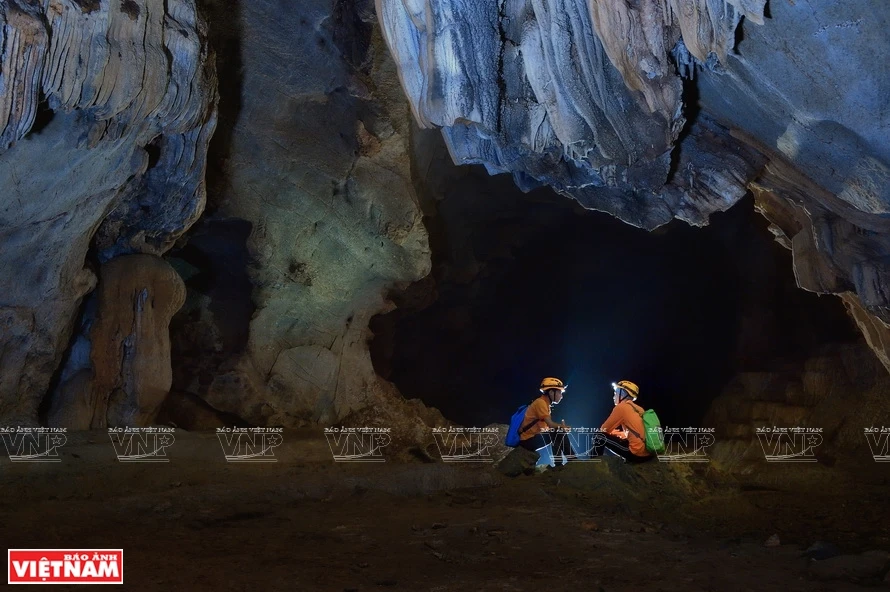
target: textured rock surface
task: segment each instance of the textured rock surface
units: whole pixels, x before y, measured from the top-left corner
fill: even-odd
[[[456,163],[482,163],[492,172],[511,172],[523,189],[546,183],[593,209],[607,211],[630,223],[650,229],[668,222],[675,215],[700,222],[711,212],[727,208],[744,194],[744,184],[755,172],[745,158],[721,158],[718,165],[707,153],[724,154],[723,140],[705,146],[689,141],[680,164],[672,148],[686,122],[681,101],[683,86],[677,67],[692,69],[699,63],[713,64],[734,45],[733,31],[742,13],[759,20],[764,2],[658,1],[542,0],[481,5],[461,1],[407,4],[393,0],[377,0],[384,33],[399,64],[403,85],[422,127],[441,126]],[[702,131],[693,125],[691,133],[726,136],[726,130],[703,122]],[[708,197],[688,195],[690,187],[682,179],[696,176],[705,181],[695,189]],[[663,194],[661,190],[674,176],[680,165],[685,174]],[[690,201],[698,205],[696,213],[688,212]],[[683,44],[681,33],[690,37],[689,46]]]
[[[196,249],[206,254],[243,257],[249,278],[250,321],[241,334],[226,318],[226,293],[200,286],[196,275],[186,317],[176,319],[178,351],[201,352],[202,342],[214,350],[202,367],[178,373],[177,389],[199,396],[218,411],[233,414],[252,424],[294,426],[318,422],[331,424],[369,406],[373,410],[361,419],[376,425],[411,423],[418,415],[404,408],[396,390],[375,375],[367,348],[369,317],[392,306],[383,297],[388,287],[420,279],[429,271],[430,254],[411,175],[407,132],[410,115],[384,44],[374,30],[373,7],[316,0],[283,10],[279,2],[265,1],[245,3],[209,2],[210,18],[221,27],[212,31],[221,56],[231,56],[220,75],[232,85],[225,89],[221,109],[232,117],[221,122],[213,172],[213,216],[196,233]],[[178,256],[195,266],[201,254],[183,251]],[[226,224],[237,229],[221,238]],[[405,424],[406,439],[417,430]]]
[[[703,107],[725,124],[741,130],[739,137],[770,157],[770,164],[754,188],[763,212],[777,227],[777,233],[794,251],[796,275],[802,288],[824,293],[854,293],[865,310],[885,323],[890,322],[885,255],[888,248],[888,223],[890,143],[886,141],[890,115],[884,107],[890,82],[886,69],[873,67],[876,57],[890,55],[890,42],[882,26],[890,15],[887,3],[860,1],[839,6],[832,2],[817,1],[797,4],[776,3],[763,27],[745,27],[739,55],[729,56],[725,76],[702,73],[699,84]],[[886,348],[877,355],[887,357]]]
[[[11,423],[36,423],[38,407],[67,348],[80,301],[96,284],[95,270],[85,260],[92,245],[100,262],[125,252],[162,252],[193,223],[204,207],[205,151],[215,125],[215,73],[204,37],[204,26],[192,1],[81,2],[70,0],[40,2],[0,1],[0,178],[5,188],[0,200],[0,267],[4,272],[0,285],[0,417]]]
[[[863,432],[863,426],[880,426],[887,411],[886,394],[890,388],[890,380],[882,364],[865,344],[846,344],[824,347],[799,363],[786,363],[785,367],[743,372],[737,375],[711,405],[701,425],[715,428],[716,444],[708,455],[723,468],[744,473],[757,472],[766,481],[789,477],[789,464],[764,467],[764,452],[756,434],[756,427],[809,427],[822,429],[822,439],[814,453],[821,464],[830,466],[838,456],[855,457],[871,463],[869,447]]]
[[[890,40],[883,28],[890,15],[889,4],[865,0],[840,5],[830,0],[776,3],[765,17],[763,0],[520,0],[482,6],[463,1],[406,3],[395,0],[376,0],[385,36],[399,65],[402,82],[420,125],[441,128],[456,163],[484,163],[490,172],[511,172],[524,190],[544,182],[592,209],[606,211],[629,223],[651,230],[674,217],[705,225],[710,214],[736,204],[750,186],[758,194],[758,207],[775,225],[777,238],[793,250],[799,286],[820,293],[855,294],[863,309],[887,329],[890,299],[886,261],[890,196],[890,144],[886,141],[890,112],[883,108],[890,88],[890,73],[874,65],[890,55]]]
[[[503,474],[509,477],[516,477],[522,474],[533,474],[536,465],[541,455],[537,452],[527,450],[521,447],[516,447],[509,452],[497,465],[498,470]]]
[[[74,429],[92,429],[110,426],[142,426],[152,424],[171,387],[172,375],[170,352],[169,321],[185,300],[185,285],[172,267],[159,257],[142,254],[117,257],[100,268],[96,318],[91,327],[89,338],[91,345],[89,378],[65,383],[48,416],[50,423]]]
[[[890,371],[890,328],[866,310],[856,296],[850,293],[845,293],[841,296],[850,315],[855,321],[865,337],[868,344],[876,354],[880,362]]]
[[[770,228],[779,242],[793,252],[795,276],[800,287],[814,292],[838,294],[879,359],[890,371],[890,342],[888,338],[890,314],[887,297],[887,263],[884,255],[890,247],[890,228],[882,217],[863,213],[852,208],[790,167],[781,157],[776,157],[766,169],[764,175],[751,187],[756,199],[755,206],[771,223]]]

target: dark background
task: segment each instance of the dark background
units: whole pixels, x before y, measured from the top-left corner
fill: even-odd
[[[791,253],[775,242],[765,220],[755,212],[750,195],[727,212],[712,215],[710,227],[694,228],[678,220],[653,232],[642,231],[601,213],[583,210],[570,200],[545,189],[523,194],[505,177],[489,177],[483,173],[470,174],[452,186],[428,223],[435,258],[432,276],[393,298],[403,307],[373,320],[372,358],[379,373],[396,383],[403,395],[439,408],[446,417],[464,425],[506,424],[515,408],[536,396],[541,378],[554,375],[569,384],[564,401],[554,409],[554,417],[577,427],[598,427],[612,409],[610,382],[629,379],[641,386],[639,404],[656,409],[664,425],[697,427],[709,405],[736,371],[777,371],[803,361],[820,343],[853,341],[859,338],[839,299],[805,292],[794,284]]]

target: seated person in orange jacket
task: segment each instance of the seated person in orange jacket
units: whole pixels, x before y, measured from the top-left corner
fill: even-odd
[[[610,452],[622,457],[628,462],[641,462],[649,460],[653,457],[645,447],[645,430],[641,415],[646,411],[634,402],[637,398],[639,393],[639,386],[629,381],[624,380],[613,385],[614,391],[613,402],[615,406],[613,410],[601,427],[604,437],[604,447]]]
[[[552,455],[557,466],[564,466],[558,461],[564,454],[567,462],[576,458],[567,434],[570,427],[566,425],[564,420],[558,424],[551,419],[551,406],[559,404],[563,397],[566,387],[560,379],[547,377],[543,380],[540,386],[541,396],[534,400],[528,407],[520,429],[520,446],[533,451],[552,445]]]

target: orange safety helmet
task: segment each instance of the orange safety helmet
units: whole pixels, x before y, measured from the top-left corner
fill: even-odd
[[[635,400],[636,400],[639,394],[639,387],[635,383],[626,380],[623,380],[612,384],[614,390],[622,389]]]
[[[540,391],[543,393],[551,389],[557,389],[563,392],[567,389],[567,385],[564,384],[560,379],[552,377],[547,377],[542,380],[540,387]]]

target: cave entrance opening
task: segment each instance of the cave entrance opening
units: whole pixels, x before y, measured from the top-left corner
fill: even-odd
[[[641,386],[640,404],[657,409],[663,423],[673,426],[699,426],[710,404],[737,371],[777,371],[799,362],[820,345],[861,339],[838,298],[805,292],[795,285],[790,252],[776,243],[749,195],[728,211],[711,216],[711,225],[698,229],[678,220],[649,233],[601,213],[589,211],[545,188],[522,194],[507,176],[490,177],[482,170],[473,169],[448,187],[428,221],[434,268],[429,277],[392,296],[399,309],[373,319],[371,353],[378,374],[395,383],[403,395],[439,408],[446,417],[468,427],[507,422],[514,408],[534,397],[541,378],[555,375],[569,384],[567,396],[553,416],[575,426],[598,427],[611,408],[611,382],[629,378]]]

